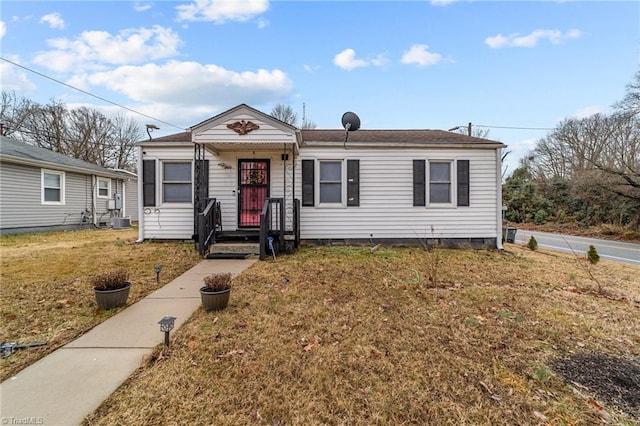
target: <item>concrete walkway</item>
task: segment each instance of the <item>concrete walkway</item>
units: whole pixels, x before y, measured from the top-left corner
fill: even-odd
[[[235,276],[254,263],[256,259],[238,260],[205,260],[163,287],[100,324],[76,340],[59,349],[0,384],[0,423],[8,424],[78,425],[86,415],[90,414],[140,366],[144,356],[151,353],[156,346],[164,341],[164,333],[160,332],[159,320],[168,315],[176,317],[174,332],[201,306],[199,291],[204,277],[215,272],[231,272]]]

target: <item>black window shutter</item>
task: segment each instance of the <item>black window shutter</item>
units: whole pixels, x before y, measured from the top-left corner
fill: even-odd
[[[198,196],[199,200],[203,201],[207,199],[209,195],[208,187],[209,177],[209,160],[195,160],[195,169],[196,188],[198,191]]]
[[[347,206],[359,206],[359,160],[347,160]]]
[[[143,181],[143,204],[146,208],[146,206],[156,206],[156,169],[155,171],[156,160],[143,160],[143,171],[142,175]]]
[[[425,183],[426,177],[425,171],[426,161],[424,160],[413,160],[413,206],[426,206],[426,187]]]
[[[302,206],[314,206],[314,168],[315,160],[302,160]]]
[[[469,197],[469,160],[457,160],[457,206],[470,206]]]

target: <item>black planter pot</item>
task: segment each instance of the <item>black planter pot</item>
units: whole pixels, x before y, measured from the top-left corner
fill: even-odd
[[[205,310],[210,311],[216,311],[225,309],[227,307],[230,295],[230,288],[225,290],[219,291],[211,291],[205,286],[200,289],[201,298],[202,304]]]
[[[128,297],[131,286],[131,283],[127,282],[125,287],[119,289],[111,290],[98,290],[94,288],[97,305],[104,310],[125,305]]]

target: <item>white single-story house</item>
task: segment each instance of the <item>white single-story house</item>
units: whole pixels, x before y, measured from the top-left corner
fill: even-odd
[[[137,174],[128,171],[109,169],[3,136],[0,139],[0,231],[3,234],[73,229],[85,227],[97,227],[118,226],[137,221],[138,208],[137,193]]]
[[[193,239],[203,254],[224,235],[235,235],[259,237],[263,249],[270,242],[280,250],[291,250],[302,241],[337,244],[385,243],[394,244],[421,244],[435,242],[448,245],[501,248],[501,152],[505,145],[498,142],[441,130],[360,130],[348,132],[340,129],[318,130],[298,129],[246,105],[242,104],[191,127],[185,132],[139,142],[139,235],[139,239]]]

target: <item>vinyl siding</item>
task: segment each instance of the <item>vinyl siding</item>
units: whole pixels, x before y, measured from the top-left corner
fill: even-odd
[[[444,150],[396,149],[347,149],[303,147],[296,161],[295,193],[297,198],[302,198],[301,159],[360,160],[360,207],[336,207],[318,206],[301,208],[301,239],[368,239],[372,233],[375,238],[497,238],[497,222],[496,154],[494,149],[448,149]],[[255,151],[250,152],[223,152],[217,155],[207,152],[206,157],[209,161],[209,196],[221,201],[222,225],[224,231],[237,230],[238,159],[270,159],[270,197],[282,197],[284,190],[284,164],[278,151]],[[434,160],[470,160],[470,206],[456,207],[454,195],[452,207],[430,206],[422,207],[413,207],[413,159]],[[144,219],[145,237],[153,239],[190,239],[193,233],[193,205],[172,206],[159,204],[155,207],[145,208]],[[145,159],[154,158],[158,160],[192,159],[193,151],[191,145],[183,148],[145,148]],[[454,192],[456,187],[454,165],[451,184]],[[158,175],[157,195],[160,201],[160,176]]]
[[[169,160],[173,161],[178,160],[193,161],[193,144],[186,144],[182,147],[158,147],[144,146],[144,159],[156,159],[156,207],[143,207],[143,222],[145,239],[191,239],[193,234],[193,204],[162,204],[161,187],[162,180],[160,162]]]
[[[81,213],[87,209],[91,210],[91,176],[75,173],[65,172],[65,203],[61,205],[42,205],[41,200],[41,168],[1,162],[0,193],[0,228],[5,229],[70,225],[81,225]]]
[[[261,143],[280,142],[284,140],[293,141],[295,137],[291,131],[286,132],[262,120],[247,114],[240,113],[224,120],[224,122],[199,130],[193,134],[194,142],[223,141],[236,142],[240,144],[244,142],[249,143]],[[240,135],[226,126],[241,120],[249,121],[261,127],[244,135]]]
[[[375,238],[496,238],[496,222],[497,200],[495,150],[490,149],[462,150],[438,150],[392,149],[366,150],[304,147],[301,151],[298,163],[296,181],[301,182],[301,159],[360,159],[360,207],[330,207],[319,205],[301,208],[301,239],[368,239],[372,233]],[[455,195],[451,207],[430,206],[427,192],[427,206],[413,207],[413,159],[436,160],[451,160],[462,159],[470,161],[470,207],[455,207]],[[455,192],[455,167],[451,184]],[[301,196],[300,188],[296,187],[297,198]]]
[[[130,217],[131,221],[134,222],[138,221],[138,206],[137,183],[137,179],[133,178],[129,178],[124,180],[124,208],[123,217]]]

